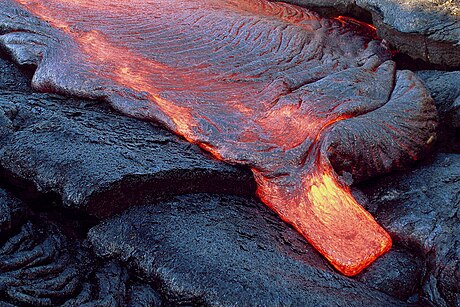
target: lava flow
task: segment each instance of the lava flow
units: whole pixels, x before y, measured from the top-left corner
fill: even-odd
[[[33,84],[37,89],[105,99],[120,111],[132,116],[157,121],[226,162],[251,166],[258,185],[258,196],[284,220],[292,225],[344,275],[355,275],[392,247],[390,237],[358,203],[333,168],[347,171],[356,177],[362,174],[371,175],[390,171],[406,160],[417,158],[426,146],[426,140],[433,137],[434,107],[420,82],[410,73],[396,73],[390,54],[369,31],[358,32],[359,24],[350,22],[347,18],[326,19],[300,7],[266,0],[115,0],[110,2],[98,0],[15,0],[26,9],[55,28],[47,50],[41,53]],[[342,139],[347,143],[340,148]]]

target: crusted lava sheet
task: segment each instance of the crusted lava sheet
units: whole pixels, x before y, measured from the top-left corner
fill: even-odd
[[[0,25],[0,42],[18,63],[37,66],[33,82],[34,89],[107,100],[116,109],[128,115],[159,122],[228,163],[248,165],[252,169],[258,185],[258,196],[284,220],[291,224],[344,275],[355,275],[391,247],[391,238],[359,204],[351,195],[346,178],[362,179],[393,170],[419,158],[435,138],[436,111],[431,99],[417,78],[410,71],[396,71],[391,55],[371,33],[372,29],[344,18],[327,19],[296,6],[264,0],[132,0],[128,1],[72,0],[1,0]]]

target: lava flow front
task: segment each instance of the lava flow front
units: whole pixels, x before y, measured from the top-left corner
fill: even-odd
[[[354,275],[391,248],[391,238],[358,203],[334,170],[335,166],[346,168],[353,176],[361,174],[350,161],[367,161],[370,176],[390,170],[407,153],[418,156],[420,146],[431,134],[417,119],[420,114],[432,114],[431,103],[422,86],[412,75],[396,73],[388,51],[367,30],[359,33],[356,23],[350,24],[347,18],[325,19],[300,7],[263,0],[115,0],[111,2],[96,0],[15,0],[24,8],[50,24],[54,29],[47,51],[41,53],[33,84],[38,89],[106,99],[120,111],[132,116],[157,121],[226,162],[251,166],[258,185],[258,196],[284,220],[292,225],[343,274]],[[388,105],[404,106],[407,119],[379,117],[374,120],[369,115]],[[335,155],[336,139],[353,135],[348,154]],[[395,152],[396,163],[386,155]],[[374,143],[360,151],[360,144]],[[364,159],[359,158],[363,152],[370,152]],[[376,128],[377,134],[367,133]],[[341,122],[343,129],[336,129]]]

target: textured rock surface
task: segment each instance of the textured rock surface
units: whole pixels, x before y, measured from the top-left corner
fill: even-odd
[[[15,73],[7,74],[0,81],[0,104],[0,163],[4,176],[13,177],[31,182],[40,192],[57,194],[66,207],[85,210],[99,216],[106,216],[118,211],[121,207],[165,195],[199,191],[245,194],[253,193],[254,185],[251,173],[212,159],[196,147],[164,130],[142,121],[127,118],[113,113],[94,101],[69,99],[56,95],[23,92],[22,80],[12,83],[8,77],[21,75],[16,69]],[[11,65],[2,60],[2,71],[14,70]]]
[[[411,56],[433,64],[449,67],[460,67],[460,3],[455,0],[446,1],[442,0],[332,0],[283,0],[283,2],[293,3],[315,9],[327,15],[336,15],[341,14],[358,16],[362,17],[370,13],[380,36],[392,44],[398,50],[406,53]]]
[[[73,296],[69,298],[64,302],[63,306],[113,306],[152,306],[154,307],[162,305],[162,300],[158,293],[148,284],[134,280],[130,276],[134,276],[134,274],[130,274],[125,267],[116,262],[106,261],[106,263],[98,265],[94,265],[91,273],[86,275],[81,281],[80,291]]]
[[[161,302],[160,296],[147,284],[130,277],[126,268],[115,262],[106,261],[103,265],[84,245],[81,240],[63,232],[66,224],[64,220],[59,220],[56,225],[49,216],[35,214],[22,203],[0,187],[0,306],[7,306],[12,303],[17,306],[81,306],[87,304],[94,306],[123,306],[127,304],[131,306],[159,306]]]
[[[420,286],[420,282],[423,275],[422,269],[423,265],[421,259],[415,256],[406,249],[401,249],[396,246],[384,257],[378,259],[373,265],[366,269],[363,273],[356,276],[356,280],[371,288],[381,291],[405,301],[407,300],[413,302],[421,300],[418,295],[418,290]]]
[[[25,218],[27,209],[21,202],[0,188],[0,204],[3,226],[6,222],[11,226],[7,229],[0,227],[0,304],[2,300],[19,305],[29,304],[38,306],[51,305],[74,293],[79,285],[79,273],[83,268],[72,252],[73,248],[68,243],[66,239],[55,225],[38,225],[34,222],[30,221],[30,217]],[[10,214],[22,210],[23,215]]]
[[[248,279],[227,278],[230,289],[214,286],[216,290],[233,292],[231,286],[240,284],[269,285],[264,289],[271,289],[265,299],[331,304],[335,302],[360,305],[363,299],[371,305],[382,305],[382,294],[368,288],[373,288],[404,300],[413,295],[419,284],[422,269],[417,258],[412,257],[404,250],[390,252],[354,280],[344,278],[334,273],[324,260],[293,231],[260,204],[239,199],[237,204],[232,196],[225,211],[230,217],[227,222],[215,203],[211,208],[191,202],[161,204],[158,208],[162,218],[166,216],[178,223],[162,227],[163,219],[155,219],[157,229],[166,229],[187,246],[179,245],[179,251],[173,250],[173,255],[158,246],[165,241],[168,249],[175,242],[164,240],[154,244],[153,252],[166,253],[172,264],[179,264],[176,270],[168,270],[169,265],[149,263],[142,267],[142,255],[149,255],[149,246],[140,244],[144,237],[163,238],[163,234],[153,233],[140,226],[140,234],[128,226],[126,233],[135,234],[124,242],[117,240],[121,223],[117,224],[112,220],[92,231],[92,241],[100,243],[101,254],[123,258],[143,276],[161,276],[161,290],[174,302],[202,301],[209,298],[211,302],[221,301],[216,291],[208,295],[203,285],[197,285],[189,280],[200,273],[199,278],[203,283],[221,280],[221,266],[211,256],[218,254],[230,257],[230,264],[240,264],[229,269],[230,273],[239,274],[244,270]],[[141,282],[131,280],[136,276],[115,262],[107,261],[102,265],[90,261],[84,262],[86,269],[71,278],[64,274],[61,266],[74,270],[81,267],[81,262],[89,252],[83,252],[71,244],[58,228],[32,222],[24,222],[25,207],[1,190],[0,198],[2,259],[16,266],[0,270],[0,303],[7,306],[7,302],[22,305],[28,302],[34,305],[64,303],[71,305],[86,303],[110,304],[115,302],[152,305],[159,304],[161,299],[152,287]],[[425,279],[425,292],[435,303],[452,302],[451,298],[446,298],[442,291],[454,287],[456,280],[436,277],[434,268],[439,267],[439,263],[430,261],[427,267],[430,273]],[[25,275],[22,265],[27,265],[37,250],[47,252],[49,256],[41,256],[32,271],[39,270],[44,276]],[[367,193],[373,200],[386,199],[392,190],[383,189]],[[63,280],[80,284],[77,288],[51,289],[49,284],[62,285]],[[123,248],[132,240],[133,249],[138,251],[135,257],[127,258]],[[416,216],[425,214],[424,210],[414,212],[408,199],[408,206],[403,207],[403,212]],[[438,240],[437,247],[448,246],[459,238],[454,232],[452,240]],[[305,292],[294,289],[290,293],[285,289],[286,278]],[[284,264],[289,273],[272,275],[273,266],[282,270]],[[443,171],[421,178],[449,178]],[[348,300],[343,294],[355,293],[359,290],[358,301]],[[458,195],[457,191],[432,188],[446,195]],[[424,242],[423,236],[414,244],[405,244],[412,250]],[[259,275],[255,273],[254,263],[265,269]],[[215,240],[222,233],[229,243],[226,249],[222,239]],[[193,263],[197,269],[194,274],[186,272]],[[127,221],[137,226],[136,216],[131,216]],[[180,221],[190,208],[191,216],[183,222]],[[239,220],[239,213],[249,211],[244,220]],[[26,245],[12,244],[26,237]],[[281,277],[280,285],[272,285],[273,279]],[[191,244],[182,238],[196,238],[196,243]],[[101,245],[112,240],[120,246]],[[5,242],[16,247],[6,252]],[[442,165],[448,168],[454,167],[458,161]],[[390,213],[396,215],[398,211],[397,203]],[[273,288],[280,293],[279,297],[273,297]],[[277,261],[263,265],[266,258]],[[42,218],[43,222],[53,224],[48,218]],[[215,232],[210,235],[205,231],[211,228]],[[70,246],[71,254],[62,250]],[[373,210],[381,218],[385,218],[385,214],[379,215],[377,210]],[[208,258],[201,260],[204,256],[209,249]],[[25,252],[17,256],[16,251],[21,250]],[[8,111],[7,119],[15,112]],[[206,266],[198,266],[210,259]],[[17,277],[28,276],[26,281]],[[238,206],[248,208],[240,211]],[[162,270],[156,272],[157,264]],[[419,222],[418,227],[422,227],[424,222]],[[241,253],[250,258],[245,260]],[[67,101],[59,98],[59,103]],[[148,210],[156,210],[154,205]],[[222,230],[216,229],[226,224]],[[249,223],[246,229],[243,223]],[[184,225],[181,231],[178,225]],[[199,258],[195,253],[199,249]],[[286,259],[292,259],[286,265]],[[52,280],[48,284],[43,280]],[[210,204],[202,201],[206,206]],[[194,222],[197,217],[202,218]]]
[[[434,99],[440,117],[439,124],[439,131],[438,136],[439,140],[437,146],[441,151],[446,152],[460,153],[460,71],[455,71],[449,72],[430,70],[426,70],[424,71],[418,71],[417,75],[422,81],[429,91]]]
[[[419,77],[430,92],[436,104],[441,121],[440,124],[449,128],[460,129],[460,71],[454,71],[450,72],[427,70],[429,71],[421,71],[417,72],[417,76]]]
[[[405,299],[415,292],[421,275],[416,259],[403,252],[393,251],[383,257],[357,278],[364,283],[338,275],[312,247],[305,243],[301,236],[283,222],[260,202],[238,197],[197,194],[178,197],[173,201],[133,208],[91,229],[89,233],[89,239],[99,255],[103,257],[114,257],[128,262],[149,280],[158,281],[165,297],[175,303],[222,305],[335,305],[403,305],[402,301],[395,300],[374,289]]]
[[[77,291],[83,269],[81,259],[75,259],[72,250],[65,238],[54,226],[40,227],[31,222],[27,222],[22,227],[19,232],[6,240],[2,245],[0,251],[0,297],[4,296],[10,301],[17,304],[46,305],[50,306],[54,303],[59,302],[72,295]]]
[[[455,306],[460,304],[460,229],[459,225],[460,213],[460,154],[439,154],[435,160],[405,174],[394,175],[390,178],[384,178],[379,181],[371,183],[364,190],[371,200],[370,210],[391,234],[393,239],[398,243],[425,257],[426,274],[425,272],[423,292],[434,304]]]
[[[19,69],[18,70],[17,64],[13,64],[11,61],[6,59],[9,57],[0,50],[0,91],[20,91],[24,93],[30,93],[31,89],[30,82],[31,84],[31,79],[27,77],[25,73]]]
[[[0,188],[0,235],[4,235],[6,233],[10,232],[16,225],[16,224],[20,222],[22,216],[25,214],[25,210],[22,204],[18,200],[14,198],[8,193],[4,190]]]

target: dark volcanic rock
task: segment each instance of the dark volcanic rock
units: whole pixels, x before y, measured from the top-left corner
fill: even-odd
[[[429,70],[419,71],[416,74],[422,81],[431,94],[438,110],[440,120],[439,121],[438,144],[437,146],[441,152],[449,152],[460,153],[460,72],[458,71],[449,72]]]
[[[456,67],[460,66],[460,5],[458,1],[452,0],[446,1],[432,0],[315,0],[283,0],[283,2],[293,3],[319,11],[324,14],[331,15],[345,14],[360,17],[370,14],[380,36],[392,44],[398,50],[406,53],[414,58],[421,59],[429,63],[445,66]]]
[[[425,257],[426,265],[426,274],[424,280],[424,294],[433,302],[438,305],[458,306],[460,302],[460,229],[459,225],[460,211],[460,155],[450,154],[442,154],[435,158],[434,163],[421,166],[417,169],[406,174],[393,175],[391,179],[385,178],[371,184],[363,190],[369,196],[372,205],[368,208],[379,221],[390,233],[395,242],[401,244]]]
[[[0,188],[0,306],[81,306],[85,303],[89,306],[157,306],[161,305],[161,299],[157,292],[149,285],[139,281],[129,275],[125,267],[116,262],[106,261],[103,265],[86,247],[82,240],[65,233],[64,228],[65,221],[61,220],[56,224],[47,215],[36,215],[21,202]]]
[[[221,305],[365,305],[401,305],[404,303],[373,289],[378,289],[405,298],[412,294],[420,274],[414,259],[400,252],[389,252],[358,277],[368,286],[334,272],[324,259],[297,233],[284,223],[262,204],[253,200],[230,196],[216,196],[198,194],[178,197],[173,201],[133,208],[91,229],[88,237],[99,256],[115,257],[128,262],[147,279],[158,282],[165,297],[173,303]],[[372,273],[373,268],[378,265],[385,266]]]
[[[134,283],[130,285],[128,294],[129,302],[128,306],[150,306],[154,307],[157,306],[162,306],[162,300],[157,291],[156,291],[150,286],[146,284],[138,283]]]
[[[72,253],[72,248],[67,240],[55,226],[44,227],[38,226],[31,222],[26,222],[17,233],[7,238],[5,242],[0,245],[0,299],[20,305],[51,306],[73,295],[77,290],[84,271],[83,264]]]
[[[441,71],[419,71],[416,75],[420,78],[431,94],[437,107],[440,118],[441,119],[440,124],[448,127],[457,129],[460,128],[460,71],[447,72]]]
[[[232,196],[193,195],[179,197],[172,201],[132,209],[92,229],[90,237],[93,246],[100,256],[119,258],[103,262],[87,250],[81,241],[66,233],[63,220],[56,224],[46,216],[27,216],[21,203],[0,190],[0,305],[17,304],[78,306],[83,305],[141,305],[154,306],[161,305],[162,299],[153,286],[158,287],[170,303],[223,305],[236,304],[383,305],[401,305],[417,291],[422,275],[419,259],[403,250],[392,250],[354,279],[341,276],[298,234],[259,202]],[[254,188],[252,177],[247,171],[212,160],[197,148],[156,126],[140,121],[119,116],[96,101],[70,99],[56,95],[32,93],[28,85],[31,81],[9,62],[0,59],[0,174],[11,183],[27,188],[35,187],[41,196],[48,194],[58,197],[66,207],[85,210],[98,216],[108,216],[128,206],[149,202],[164,195],[198,192],[252,193]],[[41,44],[22,48],[20,35],[35,35],[25,29],[20,34],[1,27],[0,32],[9,32],[2,41],[6,47],[14,45],[12,55],[18,63],[29,65],[37,64],[31,59],[39,59]],[[438,303],[438,281],[449,282],[439,288],[440,295],[451,303],[452,283],[451,270],[443,275],[430,269],[431,274],[425,283],[425,292]],[[126,261],[135,271],[130,271],[117,260]],[[152,284],[142,282],[137,274]]]
[[[87,279],[82,284],[80,292],[73,298],[66,301],[63,306],[111,306],[160,306],[162,301],[158,293],[152,287],[147,284],[131,280],[126,268],[116,262],[108,261],[95,269],[92,273],[87,275]]]
[[[421,266],[422,268],[422,262],[417,258],[407,253],[407,250],[399,250],[395,246],[389,253],[376,260],[376,262],[356,277],[357,280],[368,286],[404,300],[407,300],[417,292],[422,275]]]
[[[0,91],[10,90],[13,91],[21,91],[26,93],[31,91],[30,84],[30,78],[28,78],[19,70],[17,66],[10,61],[3,58],[5,56],[0,52]]]
[[[77,252],[76,245],[70,244],[68,239],[62,233],[57,226],[51,223],[47,224],[37,223],[31,220],[30,213],[22,202],[0,188],[0,305],[4,306],[11,302],[20,306],[30,305],[37,306],[53,306],[71,296],[77,291],[86,268],[81,262],[83,253]]]
[[[255,190],[251,172],[212,159],[195,146],[184,141],[163,129],[145,122],[118,115],[106,110],[95,101],[73,100],[56,95],[16,92],[14,86],[8,86],[4,79],[0,79],[0,83],[9,90],[0,91],[0,163],[4,176],[17,178],[31,182],[42,193],[51,193],[59,195],[66,207],[83,209],[99,216],[107,216],[125,206],[165,195],[199,191],[248,194]],[[10,69],[9,64],[2,61],[3,67]],[[19,75],[17,70],[14,74],[5,75],[5,80],[10,75]]]
[[[19,201],[4,190],[0,188],[0,235],[4,235],[6,233],[10,231],[20,222],[22,217],[25,213],[25,209],[23,205]],[[0,242],[3,240],[0,238]]]

